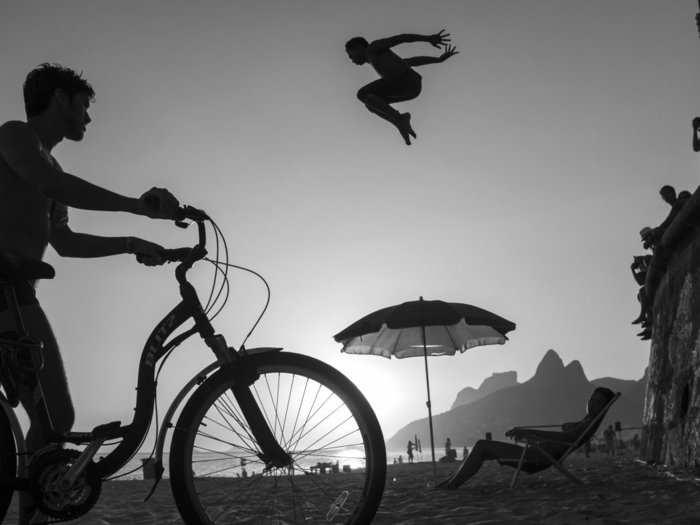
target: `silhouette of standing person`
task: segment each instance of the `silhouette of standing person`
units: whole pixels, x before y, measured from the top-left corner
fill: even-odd
[[[140,263],[151,266],[164,263],[163,248],[159,245],[137,237],[105,237],[73,231],[69,224],[68,207],[101,211],[121,211],[153,218],[174,219],[178,206],[178,200],[165,189],[153,188],[136,199],[115,193],[64,171],[51,152],[64,139],[79,142],[84,138],[88,124],[92,121],[88,111],[94,96],[94,89],[83,77],[71,69],[46,62],[27,74],[23,87],[26,121],[11,120],[0,125],[0,250],[26,259],[42,260],[49,243],[61,257],[95,258],[123,254],[134,254]],[[37,395],[40,385],[52,419],[53,431],[62,434],[71,430],[74,420],[74,411],[60,350],[49,321],[37,297],[34,282],[23,280],[13,283],[24,322],[30,335],[42,341],[44,365],[38,375],[39,383],[19,381],[18,396],[31,422],[26,437],[27,450],[30,455],[49,443],[51,429],[43,428],[40,415],[42,408]],[[28,525],[35,517],[43,519],[31,492],[20,491],[19,524]],[[7,304],[0,305],[0,332],[14,329],[15,323]],[[159,209],[153,209],[148,203],[149,198],[155,198],[160,204]],[[71,298],[63,298],[64,307],[70,304]]]
[[[414,458],[413,453],[413,445],[412,441],[409,440],[407,444],[407,451],[408,463],[413,463]]]
[[[412,69],[413,67],[442,62],[459,52],[448,44],[450,35],[441,31],[432,35],[403,34],[377,40],[370,43],[363,37],[359,36],[350,39],[345,45],[348,56],[356,65],[370,64],[381,78],[362,87],[357,94],[358,99],[365,104],[368,110],[391,123],[396,127],[407,145],[411,144],[410,137],[416,138],[416,134],[411,126],[411,113],[401,113],[392,107],[391,104],[415,99],[420,93],[422,88],[422,77]],[[393,52],[391,48],[400,44],[412,42],[427,42],[437,48],[444,47],[445,51],[438,57],[420,56],[403,59]]]
[[[611,424],[603,433],[604,439],[606,443],[606,448],[608,455],[616,455],[615,438],[615,433]]]

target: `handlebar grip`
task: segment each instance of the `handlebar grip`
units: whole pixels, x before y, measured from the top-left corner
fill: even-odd
[[[186,247],[188,248],[166,249],[164,253],[164,259],[168,262],[178,262],[183,260],[191,254],[192,248]]]

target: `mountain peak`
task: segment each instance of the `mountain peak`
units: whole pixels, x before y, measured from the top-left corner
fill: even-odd
[[[572,360],[565,368],[566,376],[568,380],[572,381],[589,382],[586,376],[583,368],[581,364],[578,360]]]
[[[561,374],[564,368],[563,362],[559,355],[553,349],[549,349],[539,364],[533,378],[539,378],[554,375],[556,376]]]
[[[494,372],[491,376],[484,379],[478,389],[467,387],[461,390],[458,394],[451,408],[471,403],[488,395],[496,391],[513,386],[518,384],[516,371],[499,372]]]

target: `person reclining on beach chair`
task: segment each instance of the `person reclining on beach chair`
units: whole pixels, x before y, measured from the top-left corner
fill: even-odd
[[[581,421],[562,424],[559,431],[548,431],[533,427],[515,427],[504,434],[526,444],[525,446],[490,440],[478,440],[458,470],[447,479],[438,484],[436,488],[447,489],[456,489],[475,474],[486,460],[496,460],[502,465],[517,468],[510,485],[514,488],[520,470],[530,474],[541,471],[553,465],[573,481],[580,483],[578,479],[566,470],[561,463],[570,453],[592,438],[609,408],[620,395],[607,388],[599,387],[593,391],[587,405],[587,414]]]

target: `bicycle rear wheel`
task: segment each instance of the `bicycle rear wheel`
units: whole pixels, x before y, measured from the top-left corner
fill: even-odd
[[[339,372],[318,360],[298,354],[275,352],[246,357],[246,366],[251,366],[260,375],[250,388],[275,438],[292,459],[292,464],[282,468],[266,468],[259,456],[260,450],[231,390],[233,380],[228,369],[221,369],[197,389],[184,408],[176,426],[171,447],[170,474],[174,498],[185,523],[189,525],[205,525],[229,523],[338,523],[365,524],[371,521],[381,501],[386,473],[386,454],[382,433],[373,411],[359,390]]]
[[[11,503],[14,490],[13,486],[16,475],[17,463],[16,446],[10,422],[4,410],[0,406],[0,523],[2,523],[9,507]]]

